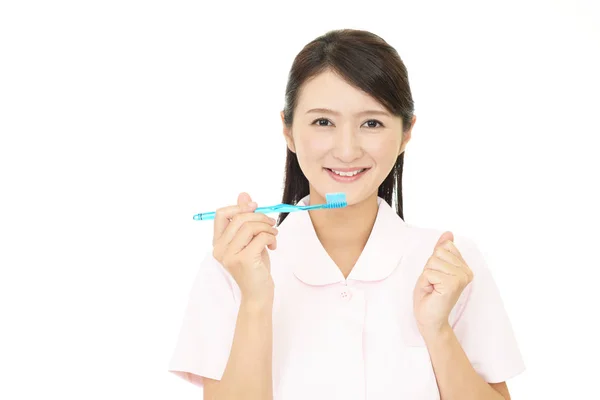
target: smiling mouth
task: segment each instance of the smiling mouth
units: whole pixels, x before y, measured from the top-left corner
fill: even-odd
[[[333,169],[329,168],[325,168],[325,169],[334,174],[338,176],[345,177],[351,177],[356,176],[368,170],[370,168],[363,168],[346,171]]]
[[[335,181],[341,183],[351,183],[361,179],[364,174],[370,170],[370,166],[369,168],[359,168],[353,169],[345,168],[345,170],[339,170],[328,168],[324,168],[329,176],[331,178]]]

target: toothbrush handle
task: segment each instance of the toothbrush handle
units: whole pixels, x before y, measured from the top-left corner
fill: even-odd
[[[262,213],[266,214],[269,213],[298,211],[299,207],[289,205],[281,204],[276,206],[262,207],[257,208],[254,212],[257,213]],[[212,220],[216,217],[216,212],[206,212],[204,213],[200,213],[193,216],[193,220]]]
[[[267,207],[260,207],[255,210],[255,212],[270,213],[276,213],[274,212],[282,213],[286,213],[298,211],[312,210],[317,209],[325,208],[324,204],[313,205],[303,206],[299,206],[287,204],[279,204],[279,205]]]
[[[296,206],[284,204],[280,204],[275,206],[261,207],[259,207],[253,212],[258,213],[265,213],[263,214],[274,213],[279,212],[279,213],[283,212],[287,212],[298,211],[300,208]]]
[[[207,212],[203,213],[200,213],[193,216],[193,219],[198,221],[203,220],[212,220],[215,218],[216,214],[216,212]]]
[[[280,204],[275,206],[261,207],[257,208],[254,212],[262,213],[266,214],[270,213],[274,213],[291,212],[305,210],[310,210],[323,208],[324,205],[301,206],[297,206],[286,204]],[[193,216],[193,220],[212,220],[215,218],[216,212],[207,212],[205,213],[200,213]]]

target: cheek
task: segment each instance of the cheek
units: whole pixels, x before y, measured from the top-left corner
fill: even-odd
[[[376,162],[381,167],[385,167],[385,168],[393,166],[397,159],[400,146],[400,142],[397,138],[383,139],[374,141],[364,144],[364,149]]]
[[[326,156],[331,147],[326,137],[310,135],[305,136],[301,137],[296,140],[296,146],[297,154],[300,159],[308,161],[313,160],[319,160]]]

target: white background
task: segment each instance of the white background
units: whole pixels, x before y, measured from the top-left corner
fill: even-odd
[[[418,119],[406,152],[404,179],[405,218],[408,223],[451,230],[472,237],[482,248],[500,288],[528,369],[509,383],[514,399],[579,399],[597,394],[599,276],[599,171],[600,15],[597,1],[554,0],[497,2],[459,1],[279,2],[275,4],[161,1],[5,1],[0,7],[0,399],[33,399],[56,395],[63,399],[200,399],[200,390],[166,372],[200,258],[210,249],[212,224],[192,221],[193,214],[233,203],[239,191],[248,191],[260,205],[280,203],[285,149],[280,120],[287,74],[294,57],[309,41],[333,28],[355,28],[373,31],[397,49],[407,66]]]

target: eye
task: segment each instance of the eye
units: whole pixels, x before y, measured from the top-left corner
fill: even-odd
[[[381,125],[378,127],[383,127],[383,125],[380,121],[371,119],[373,120],[369,120],[365,123],[369,124],[369,127],[372,128],[376,128],[379,126],[372,126],[377,124]]]
[[[329,124],[331,121],[325,118],[318,118],[312,122],[312,125],[316,125],[321,127],[334,126],[332,125],[334,124],[330,125]],[[380,121],[372,119],[373,120],[369,120],[365,123],[368,124],[369,129],[370,128],[375,128],[384,127],[384,126]]]
[[[330,122],[328,119],[324,118],[318,118],[312,122],[312,124],[313,126],[316,122],[317,124],[317,126],[325,127],[330,126],[326,124]]]

